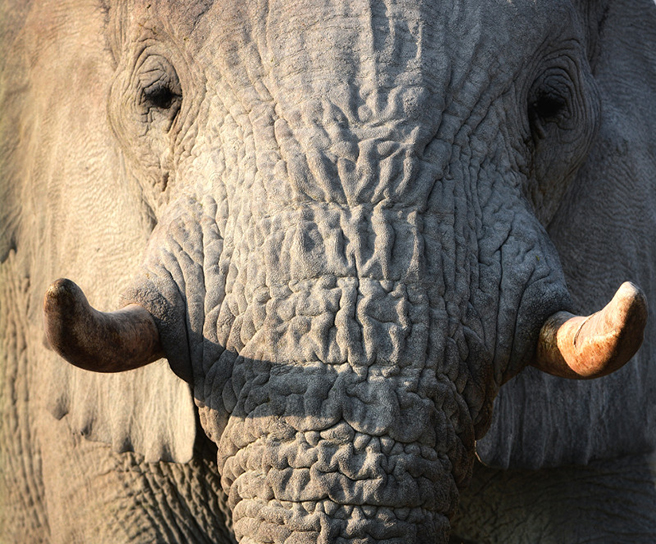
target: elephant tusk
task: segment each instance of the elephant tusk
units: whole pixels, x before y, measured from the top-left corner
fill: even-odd
[[[609,374],[620,368],[630,360],[642,344],[648,313],[646,298],[640,288],[630,282],[626,282],[620,286],[614,297],[602,310],[587,317],[574,315],[567,312],[558,312],[547,319],[541,330],[533,366],[555,376],[578,379],[591,379]]]
[[[107,313],[99,312],[91,307],[81,289],[73,282],[67,279],[57,279],[46,291],[44,302],[44,322],[46,338],[51,347],[62,357],[73,365],[88,370],[99,372],[119,372],[133,369],[149,364],[164,356],[162,351],[158,329],[151,314],[141,306],[133,304],[115,312]]]

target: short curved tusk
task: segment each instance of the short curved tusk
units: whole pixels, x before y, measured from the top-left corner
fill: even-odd
[[[46,291],[44,302],[44,322],[46,337],[51,347],[61,356],[75,366],[88,370],[99,372],[119,372],[133,369],[149,364],[164,356],[162,351],[158,329],[151,314],[141,306],[133,304],[115,312],[107,313],[99,312],[91,307],[81,289],[72,281],[65,279],[57,279]]]
[[[648,314],[646,298],[641,290],[631,282],[626,282],[620,286],[614,297],[602,310],[587,317],[574,315],[567,312],[559,312],[551,316],[542,327],[538,343],[535,360],[532,364],[540,370],[559,377],[582,379],[591,379],[609,374],[620,368],[632,358],[642,344]]]

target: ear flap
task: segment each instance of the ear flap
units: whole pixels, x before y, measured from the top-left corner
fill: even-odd
[[[0,27],[0,50],[5,53],[0,58],[0,122],[0,264],[5,261],[10,250],[15,249],[20,213],[20,189],[22,182],[18,172],[21,161],[16,156],[19,152],[19,134],[22,128],[18,112],[22,111],[21,103],[26,95],[20,91],[26,87],[25,71],[19,68],[23,61],[21,54],[25,48],[15,43],[25,22],[31,2],[3,2],[0,6],[0,19],[3,23]]]
[[[110,443],[116,451],[134,451],[143,454],[149,462],[163,460],[186,462],[192,457],[196,433],[196,412],[189,385],[175,375],[164,360],[124,374],[102,375],[76,369],[42,346],[41,305],[47,285],[58,276],[73,276],[87,288],[93,302],[104,308],[117,308],[116,294],[127,283],[129,271],[136,270],[153,225],[137,186],[123,175],[106,116],[106,96],[115,69],[106,42],[106,15],[99,3],[82,3],[74,10],[61,10],[57,3],[24,4],[33,8],[22,25],[17,22],[23,7],[4,20],[0,45],[16,42],[3,59],[7,62],[3,77],[0,155],[0,261],[14,248],[26,286],[25,299],[17,300],[28,314],[29,371],[19,379],[29,380],[29,405],[44,405],[56,416],[90,439]],[[1,3],[0,14],[12,11]],[[16,235],[20,217],[20,240]]]
[[[629,280],[639,285],[645,291],[652,315],[656,312],[656,161],[656,4],[650,0],[581,1],[582,16],[588,23],[591,68],[602,99],[601,126],[586,163],[581,168],[548,229],[559,254],[577,313],[587,314],[604,305],[622,282]],[[598,380],[579,382],[548,376],[530,367],[505,385],[496,400],[492,425],[488,433],[477,445],[478,454],[484,463],[495,466],[536,468],[573,463],[586,463],[594,458],[605,458],[650,450],[656,443],[656,364],[656,342],[653,325],[648,326],[643,346],[631,362],[614,374]]]
[[[99,374],[78,369],[53,355],[50,362],[52,373],[47,385],[47,408],[59,419],[65,417],[73,430],[91,440],[109,443],[116,452],[134,451],[144,455],[147,462],[168,461],[184,463],[191,461],[196,434],[196,416],[190,386],[172,373],[165,359],[136,370],[114,374]]]

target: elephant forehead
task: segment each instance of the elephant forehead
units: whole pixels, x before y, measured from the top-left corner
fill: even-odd
[[[572,9],[565,0],[540,1],[524,0],[505,2],[470,0],[388,0],[383,2],[368,0],[305,0],[291,4],[282,1],[224,2],[215,4],[198,27],[196,56],[217,60],[217,52],[221,62],[212,64],[236,81],[261,81],[264,86],[270,81],[289,79],[296,87],[296,94],[314,94],[317,90],[332,93],[334,81],[346,81],[366,89],[388,90],[397,86],[419,85],[440,93],[459,84],[472,66],[483,66],[490,72],[493,53],[511,67],[521,64],[523,55],[502,47],[515,43],[530,47],[541,43],[559,22],[550,20]]]
[[[451,135],[444,138],[437,136],[438,107],[423,108],[422,119],[413,119],[403,111],[425,93],[425,89],[403,88],[390,93],[393,104],[384,116],[370,117],[365,121],[357,120],[339,105],[337,97],[296,97],[295,103],[290,104],[289,93],[282,92],[267,103],[261,103],[248,110],[240,104],[217,116],[225,120],[217,142],[205,144],[220,156],[218,169],[231,199],[244,197],[244,188],[250,188],[251,207],[255,204],[270,210],[304,202],[331,202],[343,206],[389,202],[416,208],[425,204],[435,184],[444,177],[452,152],[452,140],[462,123],[453,116],[444,122],[444,130]],[[352,89],[344,89],[344,94],[352,93]]]
[[[489,106],[515,83],[518,70],[526,70],[519,57],[511,62],[505,56],[511,42],[510,28],[496,22],[486,4],[409,2],[354,2],[294,3],[293,10],[273,3],[217,3],[198,30],[208,35],[195,57],[206,75],[207,97],[220,111],[213,110],[199,123],[221,121],[217,139],[202,130],[196,140],[199,149],[213,149],[224,157],[220,165],[237,193],[251,183],[269,199],[319,200],[351,205],[387,199],[414,205],[425,201],[435,181],[441,179],[454,161],[453,150],[471,147],[471,138],[479,138],[476,154],[492,153],[490,140],[499,138],[498,131],[491,128],[498,116]],[[528,51],[543,38],[524,39],[515,32],[511,40],[522,42],[522,51]]]

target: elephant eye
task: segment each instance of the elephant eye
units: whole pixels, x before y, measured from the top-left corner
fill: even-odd
[[[575,113],[572,109],[575,92],[575,87],[573,81],[564,70],[556,69],[544,74],[534,82],[528,98],[528,118],[533,135],[539,139],[545,138],[547,134],[555,130],[572,128],[573,121],[572,117]]]
[[[559,95],[552,93],[543,92],[534,99],[529,105],[529,114],[532,119],[537,119],[545,121],[556,119],[565,109],[567,105],[567,102],[565,98]]]
[[[181,97],[177,94],[167,85],[152,85],[148,88],[144,89],[144,101],[150,106],[160,109],[170,109]]]
[[[138,78],[140,90],[140,102],[145,111],[155,110],[166,114],[166,117],[173,119],[180,107],[182,96],[181,86],[176,72],[172,65],[162,56],[155,55],[147,58],[143,61],[138,72]]]

